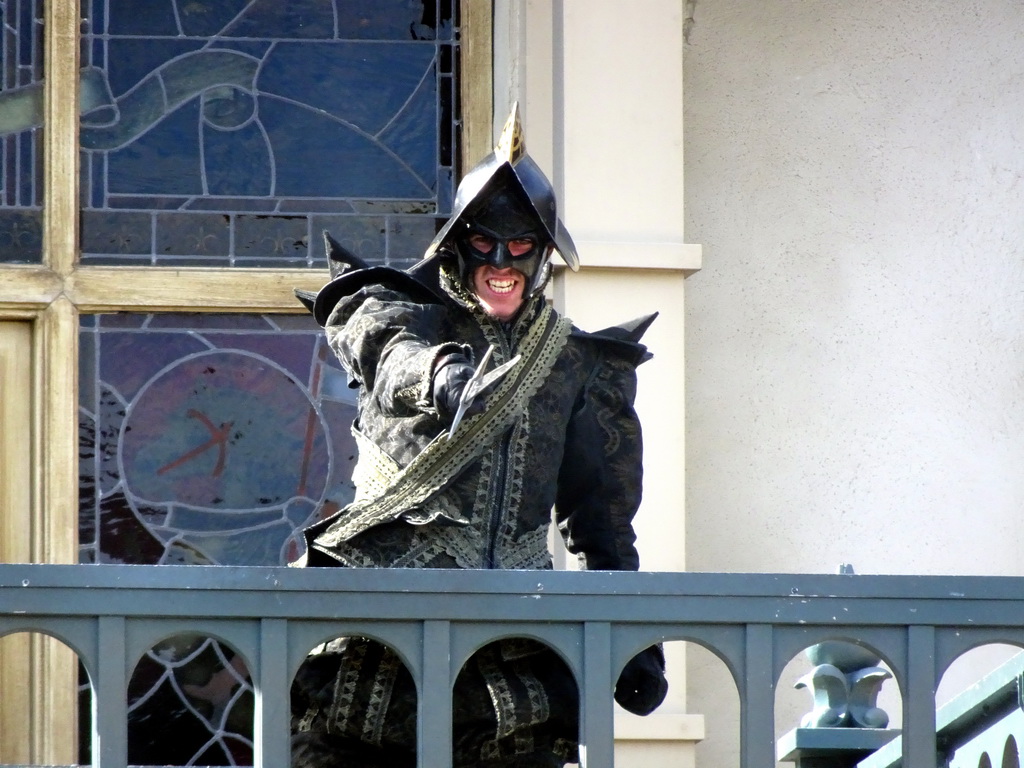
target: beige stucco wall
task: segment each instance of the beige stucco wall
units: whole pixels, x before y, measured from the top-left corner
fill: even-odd
[[[687,568],[702,571],[832,572],[840,562],[853,563],[859,573],[1023,574],[1024,379],[1024,15],[1016,0],[849,2],[845,0],[699,0],[686,4],[692,17],[685,54],[686,237],[704,247],[704,267],[686,284],[687,470]],[[708,741],[698,748],[698,766],[738,765],[728,721],[736,712],[711,664],[698,663],[689,671],[689,705],[707,716]]]

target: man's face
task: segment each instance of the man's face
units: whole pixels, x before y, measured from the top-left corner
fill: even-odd
[[[472,274],[472,288],[486,314],[505,322],[513,318],[524,303],[524,292],[526,284],[526,276],[521,272],[513,268],[496,268],[490,265],[476,267]]]
[[[548,257],[549,247],[541,222],[522,192],[514,189],[501,188],[481,198],[463,220],[464,228],[456,237],[461,276],[465,284],[475,295],[486,313],[505,322],[514,317],[535,285],[531,281],[536,280]]]

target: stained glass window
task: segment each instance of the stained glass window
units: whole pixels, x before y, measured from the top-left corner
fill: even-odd
[[[42,67],[42,0],[0,0],[0,18],[2,33],[0,37],[0,59],[2,66],[0,73],[0,263],[37,263],[41,261],[42,245],[42,193],[41,128],[43,120]]]
[[[84,263],[262,267],[309,267],[323,264],[322,229],[367,247],[362,255],[394,263],[415,261],[433,235],[435,218],[449,213],[454,186],[456,18],[450,0],[152,0],[85,0],[82,66],[82,246]]]

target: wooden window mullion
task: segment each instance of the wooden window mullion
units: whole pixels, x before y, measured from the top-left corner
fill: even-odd
[[[62,0],[58,2],[46,2],[44,12],[44,112],[45,118],[43,214],[43,260],[53,271],[66,276],[74,269],[77,253],[79,208],[78,201],[78,174],[79,78],[80,60],[79,49],[80,12],[78,0]]]

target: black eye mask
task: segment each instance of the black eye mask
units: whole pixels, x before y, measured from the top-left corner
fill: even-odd
[[[497,269],[514,268],[529,278],[536,272],[543,251],[538,233],[534,231],[520,232],[513,234],[493,230],[479,223],[474,223],[460,240],[460,249],[469,263],[475,267],[490,265]],[[524,250],[511,244],[521,245],[516,241],[529,241],[530,247]],[[489,244],[488,248],[478,247],[477,238],[484,238]]]
[[[530,281],[545,261],[548,239],[544,234],[543,224],[530,204],[512,189],[504,188],[487,195],[468,211],[462,221],[464,229],[456,238],[461,265],[462,279],[469,286],[472,273],[479,266],[489,265],[498,269],[513,268],[521,272]],[[526,252],[514,256],[509,249],[509,242],[520,239],[531,239],[534,245]],[[494,245],[490,250],[481,250],[472,244],[473,235],[480,235],[493,241]]]

